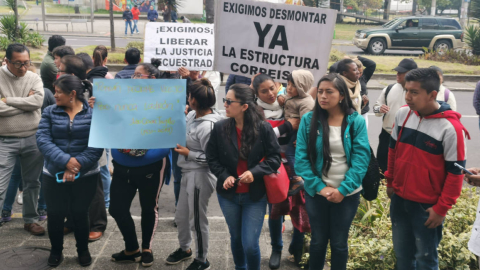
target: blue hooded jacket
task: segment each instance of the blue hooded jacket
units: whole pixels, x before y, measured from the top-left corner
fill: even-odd
[[[98,161],[102,155],[104,149],[88,147],[88,143],[92,116],[92,110],[88,105],[86,101],[84,101],[82,110],[74,117],[72,127],[70,127],[70,118],[63,108],[56,105],[48,106],[44,111],[41,118],[36,136],[37,140],[37,145],[45,160],[44,166],[52,176],[61,171],[65,171],[67,164],[72,156],[81,164],[80,177],[92,169],[98,167]]]

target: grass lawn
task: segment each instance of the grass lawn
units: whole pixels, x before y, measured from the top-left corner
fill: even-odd
[[[9,13],[11,11],[13,15],[13,9],[12,11],[9,7],[5,6],[0,6],[0,13],[5,14]],[[23,6],[18,6],[18,12],[20,13],[25,10],[25,7]]]
[[[418,57],[412,57],[420,68],[426,68],[433,65],[441,66],[445,74],[470,75],[480,75],[480,70],[479,66],[464,65],[456,63],[439,62],[435,61],[419,59]],[[404,56],[378,56],[366,55],[366,57],[376,62],[377,64],[376,73],[385,73],[392,74],[396,73],[392,69],[397,66],[400,61],[406,57]],[[108,58],[108,63],[113,64],[124,64],[123,62],[126,49],[117,47],[115,52],[111,52],[109,47],[107,47],[109,51]],[[39,49],[31,49],[31,61],[42,61],[47,49],[46,47]],[[92,45],[74,49],[76,53],[85,53],[92,55],[93,51],[96,46]],[[336,59],[342,59],[345,54],[334,49],[333,48],[331,55],[335,54]],[[329,61],[328,66],[332,65],[335,61]],[[0,52],[0,56],[4,54]],[[142,59],[143,55],[141,55]]]
[[[64,5],[52,4],[48,4],[50,5],[46,5],[46,13],[49,14],[75,14],[74,7],[73,5]],[[80,13],[83,14],[90,14],[90,7],[80,7]]]

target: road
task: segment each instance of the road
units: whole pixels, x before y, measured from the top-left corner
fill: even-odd
[[[332,48],[336,49],[345,53],[348,55],[365,55],[368,54],[364,52],[364,51],[357,47],[352,45],[333,45]],[[384,54],[384,55],[399,56],[417,56],[423,54],[423,50],[416,50],[412,51],[406,50],[386,50]]]

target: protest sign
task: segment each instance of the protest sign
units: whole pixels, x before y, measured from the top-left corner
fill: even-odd
[[[210,24],[159,23],[154,22],[149,22],[146,27],[145,33],[144,52],[144,61],[150,63],[152,57],[160,59],[159,70],[172,71],[177,70],[183,66],[190,70],[195,70],[202,71],[213,70],[214,58],[214,26]]]
[[[258,73],[264,73],[281,82],[285,82],[291,71],[298,69],[310,70],[317,80],[326,73],[336,18],[336,10],[313,8],[301,6],[239,0],[219,0],[216,7],[215,18],[216,47],[215,60],[215,70],[222,72],[250,77]]]
[[[124,149],[141,149],[174,148],[177,144],[186,145],[186,122],[184,113],[186,102],[186,80],[152,79],[95,79],[93,91],[96,99],[92,119],[89,142],[89,147]]]

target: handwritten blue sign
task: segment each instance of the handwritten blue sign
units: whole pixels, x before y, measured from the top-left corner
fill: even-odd
[[[96,99],[92,119],[89,142],[89,147],[123,149],[143,149],[174,148],[176,144],[185,145],[186,139],[186,124],[184,111],[186,103],[186,80],[156,79],[95,79],[93,86],[93,94]]]

